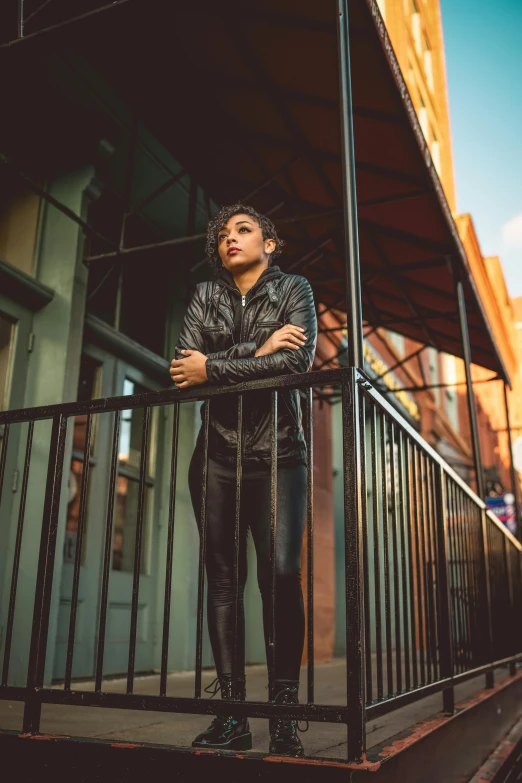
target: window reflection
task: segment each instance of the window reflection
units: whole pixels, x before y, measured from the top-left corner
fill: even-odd
[[[73,453],[68,480],[68,500],[65,539],[64,546],[64,562],[74,562],[77,540],[81,490],[84,473],[84,459],[88,416],[84,414],[74,417],[73,436]],[[99,396],[100,390],[102,368],[98,362],[84,353],[81,359],[78,392],[78,401],[82,402],[90,400]],[[97,418],[95,415],[92,422],[91,437],[91,444],[89,456],[90,467],[89,480],[95,463],[93,454],[96,432]],[[82,565],[85,561],[85,545],[82,552]]]
[[[128,572],[133,572],[138,512],[138,503],[139,485],[138,481],[119,475],[117,482],[117,489],[115,510],[113,544],[113,570]],[[146,486],[144,496],[144,501],[140,573],[146,573],[147,569],[149,545],[149,514],[151,487]]]
[[[138,509],[139,480],[143,434],[144,408],[135,408],[122,411],[121,418],[119,449],[119,457],[113,542],[113,570],[133,573]],[[154,408],[152,412],[145,482],[142,539],[142,550],[140,568],[141,573],[147,573],[148,562],[150,527],[150,510],[153,502],[154,476],[154,464],[157,412]],[[123,395],[141,394],[150,390],[127,377],[123,385]]]
[[[143,408],[137,408],[122,411],[121,422],[119,452],[119,462],[138,470],[140,466],[141,453],[142,435],[144,412]],[[124,384],[123,395],[129,395],[138,394],[146,391],[146,389],[126,378]]]
[[[80,505],[81,489],[83,478],[83,470],[84,466],[82,461],[73,459],[71,463],[71,467],[68,480],[68,489],[67,510],[66,529],[64,547],[64,562],[74,562],[77,542]]]

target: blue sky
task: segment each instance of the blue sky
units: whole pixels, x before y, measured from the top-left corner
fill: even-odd
[[[522,0],[440,0],[443,21],[458,212],[471,212],[479,239],[483,255],[497,255],[501,257],[510,296],[522,296]]]

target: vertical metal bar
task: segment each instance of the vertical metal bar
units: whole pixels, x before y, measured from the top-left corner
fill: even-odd
[[[38,690],[43,686],[49,619],[51,605],[55,555],[63,471],[63,466],[67,429],[67,417],[61,414],[54,417],[51,437],[44,504],[36,585],[27,682],[27,696],[23,719],[23,733],[38,733],[40,724],[41,706]]]
[[[233,643],[232,675],[234,686],[234,696],[238,695],[235,693],[238,674],[239,634],[239,578],[241,533],[240,528],[241,494],[242,472],[242,447],[243,409],[243,395],[239,394],[237,401],[237,414],[238,418],[237,429],[236,476],[235,518],[234,533],[234,620]]]
[[[460,586],[460,575],[459,556],[457,543],[458,537],[457,531],[459,522],[459,512],[457,498],[457,488],[452,480],[449,485],[449,495],[451,496],[452,512],[452,522],[450,530],[449,539],[450,549],[452,561],[452,578],[453,611],[455,619],[455,630],[454,643],[455,647],[454,656],[454,665],[457,673],[462,672],[462,655],[457,655],[457,651],[462,649],[463,629],[462,603],[459,596]]]
[[[447,569],[449,592],[451,605],[450,608],[450,617],[452,621],[452,637],[454,648],[452,653],[454,664],[454,670],[457,671],[456,654],[455,656],[456,642],[458,637],[457,620],[454,585],[455,580],[454,573],[454,561],[452,545],[453,541],[454,511],[452,496],[452,486],[450,478],[443,473],[444,489],[444,493],[446,500],[446,525],[447,547],[447,554],[448,558]]]
[[[24,38],[24,0],[18,0],[17,9],[17,38]]]
[[[144,410],[142,433],[140,468],[138,491],[137,518],[135,540],[134,561],[132,591],[131,612],[127,682],[126,694],[132,694],[133,690],[137,629],[137,623],[140,579],[145,499],[145,485],[147,470],[151,410],[148,405]]]
[[[378,469],[379,452],[377,438],[377,413],[376,406],[372,405],[370,425],[372,472],[373,510],[374,550],[374,571],[375,593],[376,651],[377,686],[377,699],[381,700],[384,694],[383,687],[382,633],[381,602],[380,550],[380,525],[379,502]]]
[[[392,545],[394,568],[393,579],[394,577],[394,604],[395,626],[395,645],[396,667],[396,689],[399,694],[402,690],[402,665],[401,632],[400,589],[399,561],[398,550],[397,496],[395,461],[395,425],[391,419],[389,425],[390,469],[392,501],[392,513],[391,517],[392,525]]]
[[[345,249],[346,295],[349,339],[348,354],[350,366],[363,368],[363,338],[360,269],[359,258],[355,160],[353,120],[349,38],[348,0],[338,0],[337,26],[339,86],[341,128],[342,171],[343,189],[343,207],[345,231]]]
[[[463,499],[461,490],[456,490],[457,497],[458,517],[458,524],[456,532],[457,552],[458,550],[461,591],[461,599],[463,626],[463,638],[464,642],[463,653],[463,663],[464,667],[470,664],[469,657],[469,626],[468,619],[469,615],[467,602],[468,598],[468,592],[466,566],[466,562],[467,558],[463,540],[463,532],[465,524],[465,518],[462,501]]]
[[[428,600],[429,632],[430,659],[432,667],[432,681],[437,681],[437,644],[436,621],[436,610],[435,587],[436,580],[434,576],[435,558],[435,548],[433,538],[434,516],[434,504],[433,493],[435,489],[435,483],[433,471],[434,464],[425,454],[426,508],[426,544],[427,560],[426,565]]]
[[[482,500],[484,497],[484,488],[477,414],[471,375],[471,351],[467,319],[465,298],[463,284],[460,278],[460,273],[454,264],[454,276],[456,283],[456,291],[461,335],[465,368],[468,407],[473,450],[473,457],[476,476],[477,493]]]
[[[481,509],[481,557],[482,587],[482,597],[481,604],[483,608],[483,621],[486,652],[486,662],[493,663],[493,633],[490,570],[490,555],[487,526],[488,522],[485,509]],[[491,671],[486,673],[486,688],[493,688],[494,684],[494,673],[492,669]]]
[[[478,653],[481,644],[480,617],[480,606],[479,593],[480,581],[479,558],[479,531],[477,523],[477,513],[479,510],[470,498],[470,538],[471,536],[470,548],[472,564],[473,584],[473,648],[474,666],[480,665],[482,659]]]
[[[466,498],[462,492],[461,494],[462,521],[461,530],[464,574],[465,592],[466,622],[468,640],[468,664],[470,669],[473,668],[472,647],[472,599],[470,561],[470,554],[468,536],[469,517],[466,512],[467,505]]]
[[[408,503],[407,536],[409,567],[409,585],[410,607],[411,633],[411,650],[413,681],[413,687],[416,688],[418,684],[417,647],[417,632],[415,598],[415,565],[413,540],[414,518],[414,507],[413,509],[415,495],[414,491],[412,462],[411,458],[408,459],[406,469],[409,480],[407,485],[408,491]],[[411,442],[407,438],[406,451],[406,458],[411,454]]]
[[[435,679],[440,679],[440,665],[438,652],[440,642],[438,634],[437,618],[440,611],[439,598],[437,568],[438,561],[437,524],[437,491],[436,487],[437,483],[436,477],[437,467],[437,462],[430,462],[429,478],[430,494],[430,533],[431,573],[433,617],[432,631],[434,642],[434,675]]]
[[[465,557],[464,561],[466,576],[466,598],[467,616],[468,638],[468,659],[469,667],[473,668],[474,661],[473,654],[473,600],[472,563],[469,534],[470,523],[469,506],[469,498],[463,494],[461,498],[463,524],[462,528],[463,546]]]
[[[454,671],[457,672],[458,666],[456,653],[457,641],[459,637],[458,622],[458,606],[455,595],[455,558],[453,549],[455,517],[455,509],[453,499],[453,483],[451,479],[444,474],[444,487],[447,506],[446,514],[447,520],[447,547],[448,563],[447,567],[448,575],[448,581],[451,605],[450,610],[450,616],[452,620],[453,659]]]
[[[366,703],[371,703],[373,699],[372,664],[371,647],[370,598],[369,569],[368,513],[367,500],[367,481],[366,448],[361,477],[361,487],[363,530],[362,542],[363,560],[364,598],[364,606],[367,608],[364,614],[365,652],[366,658],[365,662],[366,674]],[[360,403],[360,418],[361,436],[364,440],[366,447],[366,395],[361,392],[359,401]]]
[[[399,492],[399,506],[401,511],[399,525],[401,553],[402,596],[403,629],[404,651],[405,687],[408,691],[411,685],[410,668],[410,644],[408,614],[408,566],[406,554],[407,538],[407,517],[405,499],[404,452],[404,436],[403,432],[399,427],[398,448]]]
[[[417,456],[417,450],[416,445],[412,442],[412,467],[413,489],[413,524],[415,555],[416,569],[417,607],[418,621],[418,630],[419,650],[421,685],[426,684],[425,661],[424,624],[423,599],[422,583],[423,575],[423,565],[421,562],[419,536],[419,494]]]
[[[352,368],[346,371],[342,383],[343,453],[344,479],[345,554],[346,626],[347,699],[348,711],[347,733],[348,745],[348,760],[360,761],[365,751],[365,700],[364,693],[365,673],[364,606],[363,602],[362,577],[363,566],[361,545],[363,532],[361,475],[364,463],[364,444],[361,438],[358,399],[359,392],[356,371]]]
[[[2,450],[0,456],[0,505],[2,498],[2,494],[4,483],[5,468],[6,464],[9,436],[10,427],[9,423],[5,423],[4,428],[2,442]]]
[[[0,683],[1,687],[7,687],[12,639],[17,587],[24,521],[29,471],[34,429],[34,421],[29,421],[24,466],[17,529],[13,559],[10,594],[7,617],[2,676]]]
[[[475,658],[475,614],[474,591],[474,569],[472,525],[473,521],[472,513],[473,507],[473,502],[467,495],[463,495],[463,512],[465,521],[463,530],[464,534],[464,547],[466,555],[467,585],[467,594],[469,637],[469,656],[471,669],[477,665]]]
[[[426,648],[426,676],[428,684],[432,681],[431,658],[430,612],[428,576],[427,572],[428,568],[428,561],[426,549],[426,529],[427,525],[426,492],[425,459],[423,453],[420,449],[418,453],[419,463],[419,476],[420,484],[419,489],[420,511],[419,519],[420,523],[420,529],[419,534],[422,565],[422,583],[424,595],[423,601]]]
[[[160,684],[160,696],[166,696],[169,647],[170,620],[171,608],[172,579],[174,532],[177,474],[180,404],[176,401],[173,405],[173,424],[171,458],[170,486],[168,520],[166,561],[165,580],[164,609],[162,641]]]
[[[503,387],[507,435],[508,439],[509,454],[510,460],[510,472],[512,491],[514,498],[515,511],[516,529],[516,536],[520,541],[522,537],[522,526],[521,511],[519,501],[519,485],[514,465],[512,439],[507,388],[507,383],[503,380]]]
[[[503,535],[505,572],[509,605],[509,620],[507,627],[509,630],[505,637],[510,640],[512,639],[512,631],[516,626],[517,618],[514,609],[514,602],[513,579],[509,548],[511,544],[507,537]],[[505,657],[515,654],[517,651],[510,643],[503,653]],[[512,661],[509,668],[511,676],[515,674],[515,665]]]
[[[313,446],[313,390],[311,386],[307,391],[306,424],[307,468],[307,597],[307,693],[308,703],[314,703],[314,583],[314,561],[313,557],[314,549],[313,545],[314,531],[313,461],[314,457]]]
[[[272,701],[275,696],[276,648],[277,641],[276,636],[275,608],[276,594],[276,548],[277,526],[277,431],[278,409],[278,391],[273,391],[271,395],[271,482],[270,535],[271,592],[270,609],[270,619],[268,651],[269,696]]]
[[[203,453],[202,498],[200,517],[200,541],[198,575],[197,613],[196,634],[195,690],[195,698],[201,698],[202,672],[203,621],[204,586],[205,582],[206,547],[207,519],[208,462],[208,448],[210,409],[211,401],[209,397],[204,405],[203,425],[204,441]]]
[[[111,454],[111,462],[108,492],[108,503],[105,527],[104,546],[100,600],[100,614],[98,628],[98,634],[95,679],[95,690],[100,692],[102,685],[104,654],[110,569],[112,546],[113,520],[118,464],[118,457],[121,411],[117,410],[114,415],[114,421]]]
[[[86,437],[84,447],[82,478],[76,545],[73,575],[69,629],[64,682],[64,689],[69,690],[71,683],[76,624],[80,571],[86,510],[90,460],[90,452],[92,432],[92,417],[89,413],[87,417]]]
[[[446,484],[444,470],[441,464],[436,467],[436,528],[438,557],[437,562],[437,576],[439,599],[439,610],[437,614],[439,646],[439,674],[442,679],[454,677],[454,649],[452,636],[451,605],[449,574],[448,530]],[[452,686],[443,690],[443,708],[446,713],[454,714],[454,690]]]
[[[464,670],[465,666],[464,662],[465,658],[465,610],[463,602],[462,556],[459,545],[459,530],[461,522],[461,514],[459,500],[459,489],[454,483],[452,486],[454,498],[455,516],[453,530],[453,537],[455,576],[455,593],[457,604],[459,623],[459,634],[458,638],[460,657],[459,663],[460,671]]]
[[[381,463],[382,503],[383,547],[384,582],[385,617],[386,652],[387,686],[388,697],[393,695],[393,670],[392,647],[391,610],[389,560],[389,524],[388,501],[388,469],[386,442],[386,421],[385,414],[381,412],[380,419]]]

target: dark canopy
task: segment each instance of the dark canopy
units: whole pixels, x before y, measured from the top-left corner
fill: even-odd
[[[287,244],[282,267],[303,274],[312,282],[318,302],[345,311],[344,260],[337,39],[337,0],[226,0],[212,3],[150,0],[129,0],[114,7],[1,50],[13,73],[27,72],[31,54],[65,42],[89,62],[117,89],[157,136],[216,202],[227,203],[243,198],[260,210],[271,214]],[[381,325],[446,352],[462,356],[452,263],[459,269],[465,284],[473,362],[508,377],[467,264],[466,257],[376,4],[375,0],[349,0],[350,31],[363,308],[364,320],[371,325]],[[63,21],[71,6],[58,1],[43,9],[27,33]],[[26,145],[26,156],[38,158],[39,134],[26,129],[17,141]],[[201,245],[186,246],[193,262],[201,258]],[[28,124],[32,119],[27,103],[19,107]],[[90,1],[85,10],[103,4]]]

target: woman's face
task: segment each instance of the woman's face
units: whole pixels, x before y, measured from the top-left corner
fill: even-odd
[[[245,214],[238,214],[231,217],[229,221],[218,233],[218,253],[225,268],[232,273],[242,272],[257,265],[267,266],[270,254],[275,250],[275,241],[271,239],[263,239],[261,228],[255,219]]]

